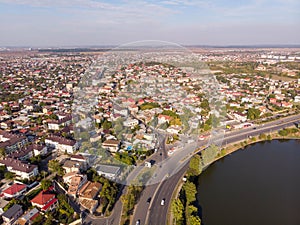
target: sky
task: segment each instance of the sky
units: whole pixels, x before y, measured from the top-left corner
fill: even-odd
[[[290,44],[300,44],[300,0],[294,0],[170,0],[161,1],[149,0],[134,1],[128,0],[0,0],[0,46],[60,47],[71,46],[116,45],[145,40],[159,40],[172,42],[184,45],[259,45]]]

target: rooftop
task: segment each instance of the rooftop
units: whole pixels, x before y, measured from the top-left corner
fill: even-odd
[[[44,205],[50,201],[51,199],[55,198],[55,194],[50,193],[48,190],[46,191],[42,191],[35,197],[31,200],[31,202],[39,205]]]
[[[8,188],[3,191],[3,193],[10,194],[8,195],[13,195],[25,189],[26,189],[26,185],[24,184],[15,183]]]
[[[17,212],[21,209],[22,209],[22,206],[18,204],[14,204],[14,205],[7,210],[7,211],[2,214],[2,216],[10,219],[14,217]]]
[[[104,164],[97,166],[96,169],[98,171],[100,171],[104,173],[117,174],[119,172],[120,168],[121,167],[109,165],[102,165]]]
[[[5,158],[1,160],[0,159],[0,164],[3,164],[7,166],[8,167],[12,167],[14,170],[28,173],[33,171],[38,166],[24,163],[19,160],[10,158]]]

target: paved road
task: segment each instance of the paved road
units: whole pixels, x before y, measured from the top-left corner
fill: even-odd
[[[154,185],[147,186],[143,191],[139,201],[140,204],[137,205],[135,209],[132,224],[134,224],[135,225],[137,220],[140,220],[140,224],[145,224],[146,217],[148,212],[147,212],[149,208],[150,204],[153,204],[153,198],[152,200],[155,191],[157,190],[159,184],[152,184]],[[150,203],[147,202],[147,201],[150,197],[151,199]]]
[[[140,219],[142,223],[140,224],[146,224],[146,219],[148,215],[148,221],[147,225],[163,225],[167,224],[167,214],[169,205],[171,200],[172,194],[180,178],[185,172],[188,165],[186,160],[181,163],[184,165],[180,165],[181,169],[176,174],[172,176],[161,184],[155,195],[152,199],[152,204],[150,210],[148,211],[149,206],[146,204],[145,198],[141,198],[136,208],[138,209],[135,214],[134,221],[136,221],[136,219]],[[254,136],[258,135],[262,133],[267,133],[275,131],[287,127],[292,126],[295,122],[300,120],[300,115],[296,115],[288,118],[282,119],[261,125],[256,126],[256,128],[252,127],[245,129],[240,130],[226,133],[224,137],[224,144],[227,143],[228,144],[244,140],[250,136]],[[150,195],[151,193],[154,194],[154,191],[150,187],[146,187],[145,191]],[[161,207],[161,200],[165,197],[165,205]]]
[[[166,224],[167,217],[167,213],[171,198],[178,181],[185,172],[190,158],[194,154],[194,150],[200,146],[205,146],[209,141],[200,141],[189,143],[185,143],[184,150],[175,152],[171,157],[166,158],[166,149],[163,144],[165,142],[161,138],[159,146],[158,152],[152,155],[151,159],[155,160],[157,165],[158,165],[154,175],[149,181],[135,209],[132,224],[135,224],[137,220],[140,220],[140,224],[157,225],[162,225]],[[288,118],[256,126],[256,130],[252,127],[240,130],[225,133],[224,138],[224,144],[228,144],[240,141],[252,136],[258,135],[261,133],[267,133],[284,128],[293,124],[293,122],[300,120],[300,115],[296,115]],[[107,218],[99,218],[88,215],[84,220],[83,224],[118,225],[120,220],[122,205],[120,199],[115,206],[112,215]],[[130,178],[134,178],[143,167],[142,165]],[[164,207],[160,205],[162,198],[166,199]],[[151,197],[151,203],[147,203],[148,197]],[[161,182],[167,175],[169,178]],[[165,161],[161,164],[158,164],[162,161]],[[124,194],[126,189],[122,190]]]

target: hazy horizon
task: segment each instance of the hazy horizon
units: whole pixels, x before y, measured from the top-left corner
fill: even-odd
[[[168,41],[185,45],[227,46],[252,45],[300,45],[300,31],[299,27],[300,17],[300,2],[296,0],[243,0],[238,2],[221,0],[210,1],[206,0],[166,0],[162,1],[148,0],[139,1],[123,0],[101,1],[93,0],[0,0],[0,23],[1,29],[0,46],[21,46],[42,47],[55,46],[59,47],[70,46],[113,46],[141,40],[159,40]]]

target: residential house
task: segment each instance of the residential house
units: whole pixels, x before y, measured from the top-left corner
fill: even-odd
[[[120,145],[120,141],[118,140],[107,140],[102,143],[102,147],[109,150],[111,152],[117,152],[119,149]]]
[[[81,188],[84,184],[86,184],[88,180],[87,181],[87,177],[86,175],[78,174],[74,174],[76,175],[72,176],[68,185],[69,185],[68,192],[69,195],[73,197],[76,197],[77,193]]]
[[[32,146],[33,150],[34,156],[40,155],[43,156],[47,154],[48,150],[47,151],[47,146],[45,145],[44,145],[33,144],[29,146]]]
[[[127,120],[123,122],[123,125],[126,127],[133,127],[139,124],[139,121],[137,119],[133,119],[129,118]]]
[[[179,134],[179,133],[181,129],[181,127],[179,126],[171,126],[167,128],[166,131],[173,134]]]
[[[98,206],[99,203],[97,199],[96,201],[96,198],[101,190],[102,189],[102,185],[100,183],[96,182],[92,182],[88,181],[87,183],[82,186],[78,193],[79,197],[79,201],[82,207],[88,210],[92,213],[95,211]]]
[[[67,172],[65,173],[76,172],[81,172],[79,171],[84,170],[84,163],[80,161],[66,160],[63,165],[62,168]]]
[[[27,146],[15,151],[10,154],[9,155],[10,158],[13,158],[18,159],[22,161],[25,161],[34,156],[41,155],[45,155],[47,152],[47,147],[43,145],[32,144],[28,146]]]
[[[281,107],[288,108],[292,108],[293,106],[294,105],[290,102],[281,102]]]
[[[83,169],[86,170],[88,169],[89,165],[89,157],[86,157],[80,154],[76,154],[78,155],[71,155],[71,156],[70,160],[75,161],[81,162],[83,165]]]
[[[162,124],[166,122],[170,123],[168,122],[170,122],[172,118],[170,116],[166,115],[164,115],[160,114],[159,116],[158,114],[158,124]]]
[[[49,120],[48,123],[48,129],[51,130],[59,130],[63,127],[70,125],[70,124],[72,120],[72,116],[70,115],[66,116],[61,119],[57,120]]]
[[[295,95],[294,101],[295,103],[299,103],[300,101],[300,95],[296,96]]]
[[[117,166],[108,165],[101,164],[96,167],[97,174],[102,175],[107,178],[112,179],[116,179],[117,177],[120,173],[120,168],[121,167]]]
[[[247,115],[242,113],[235,112],[234,114],[233,112],[233,117],[237,120],[241,122],[243,122],[247,121]]]
[[[52,193],[48,190],[44,191],[42,191],[36,196],[31,200],[32,205],[37,207],[41,209],[41,210],[45,212],[50,211],[57,207],[58,203],[58,199],[56,197],[55,199],[55,194]]]
[[[261,64],[257,66],[255,70],[262,71],[266,71],[266,66],[265,66]]]
[[[129,116],[128,115],[128,109],[126,108],[120,107],[120,106],[116,104],[113,106],[113,110],[114,114],[119,114],[125,117]]]
[[[4,212],[4,207],[10,202],[5,200],[1,198],[0,198],[0,217]]]
[[[90,138],[90,142],[93,142],[91,143],[96,142],[100,140],[101,140],[102,137],[101,134],[96,134],[91,137]]]
[[[27,186],[24,184],[18,183],[14,183],[14,184],[2,191],[2,195],[3,193],[4,197],[9,198],[15,198],[25,193],[27,189]]]
[[[36,208],[34,208],[30,210],[22,216],[17,220],[16,224],[20,225],[24,225],[33,224],[35,218],[39,215],[40,215],[39,210]]]
[[[4,224],[11,225],[23,214],[22,206],[18,204],[15,204],[11,207],[7,210],[7,211],[2,214],[2,217]]]
[[[135,105],[132,105],[128,106],[128,110],[129,109],[131,113],[137,113],[139,110],[138,106],[134,104]]]
[[[35,165],[24,163],[19,160],[7,157],[7,158],[0,160],[0,165],[4,165],[6,166],[8,171],[16,174],[16,176],[22,179],[30,179],[30,178],[38,175],[39,171],[38,172],[38,167]]]
[[[87,183],[83,185],[81,189],[79,190],[78,194],[80,199],[95,199],[101,190],[102,189],[102,185],[101,183],[88,181]]]
[[[0,148],[4,148],[6,151],[6,153],[10,153],[24,146],[28,141],[26,137],[25,136],[17,135],[10,133],[6,131],[0,130]]]
[[[25,147],[15,151],[8,155],[11,158],[18,159],[22,161],[25,161],[34,156],[33,153],[33,149],[27,148],[29,147]]]
[[[63,137],[53,135],[48,137],[45,140],[46,145],[50,147],[52,147],[59,150],[60,151],[64,153],[66,152],[69,154],[71,154],[75,152],[79,147],[78,143],[74,140],[67,139]]]
[[[277,101],[277,99],[275,98],[271,98],[269,99],[270,103],[275,104]]]
[[[80,173],[76,172],[70,172],[65,174],[64,174],[63,178],[62,176],[64,183],[65,183],[69,185],[71,181],[72,177]]]

